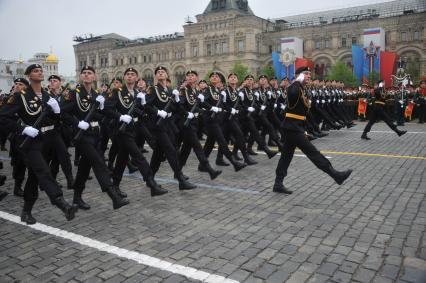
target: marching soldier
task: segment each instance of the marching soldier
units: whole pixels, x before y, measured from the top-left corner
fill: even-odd
[[[185,118],[179,120],[178,125],[179,125],[182,142],[180,153],[180,164],[182,167],[185,165],[192,148],[196,156],[200,163],[199,167],[199,171],[208,172],[212,181],[223,172],[213,169],[204,153],[204,152],[197,135],[198,129],[198,120],[200,108],[199,107],[198,92],[196,88],[198,77],[198,73],[192,69],[186,72],[186,80],[181,86],[180,90],[179,105],[180,117]]]
[[[426,121],[426,80],[422,80],[420,83],[419,88],[417,89],[415,97],[418,108],[419,118],[419,123],[422,124]]]
[[[17,132],[21,134],[18,140],[22,146],[20,150],[28,168],[28,179],[24,191],[24,205],[20,220],[29,224],[35,224],[36,220],[32,215],[32,209],[38,197],[38,185],[44,190],[49,197],[51,202],[63,211],[67,220],[72,220],[75,216],[76,208],[72,206],[65,201],[61,190],[52,176],[50,169],[45,160],[42,153],[43,143],[48,138],[48,132],[54,129],[55,122],[60,118],[60,108],[58,102],[49,96],[42,88],[41,83],[44,78],[42,65],[37,64],[32,64],[26,68],[25,75],[29,77],[30,85],[25,91],[17,92],[9,98],[6,105],[0,110],[0,126],[3,127],[17,129]],[[17,126],[15,116],[18,115],[21,121]]]
[[[82,193],[89,175],[91,167],[104,193],[105,191],[113,202],[113,208],[117,209],[128,204],[128,200],[121,197],[117,191],[115,190],[111,181],[108,169],[101,154],[97,149],[98,144],[100,137],[99,121],[104,117],[99,111],[104,109],[105,98],[97,93],[92,87],[95,78],[95,71],[91,66],[86,66],[81,69],[80,77],[82,85],[74,90],[62,105],[64,121],[79,129],[80,137],[74,141],[75,147],[79,152],[81,156],[73,188],[74,192],[73,204],[84,210],[90,209],[89,205],[82,200]]]
[[[310,69],[307,67],[301,67],[296,72],[297,79],[288,87],[287,96],[287,111],[285,115],[285,119],[282,125],[285,132],[284,143],[276,171],[276,176],[273,191],[279,193],[290,194],[293,192],[283,185],[283,181],[287,174],[287,171],[293,157],[296,147],[300,148],[305,155],[320,169],[330,176],[340,185],[348,178],[352,171],[351,169],[343,172],[336,171],[332,166],[329,160],[323,156],[307,138],[305,134],[306,120],[306,114],[309,110],[310,104],[305,94],[304,86],[310,82]]]
[[[162,66],[158,66],[155,70],[155,77],[157,81],[157,84],[148,88],[144,110],[148,116],[147,125],[148,128],[152,134],[156,145],[153,150],[150,165],[155,176],[160,167],[164,154],[174,173],[175,177],[178,181],[180,190],[188,190],[195,189],[196,186],[187,181],[181,170],[178,158],[178,154],[175,145],[174,134],[168,119],[176,109],[175,101],[176,97],[179,97],[179,92],[176,90],[173,94],[171,89],[167,87],[167,83],[168,73],[166,68]]]
[[[367,140],[371,139],[366,135],[371,129],[374,124],[380,118],[396,133],[400,136],[404,135],[408,131],[404,130],[399,130],[396,125],[392,123],[390,118],[385,110],[385,92],[384,90],[385,84],[383,80],[377,82],[378,87],[374,91],[374,104],[372,112],[370,114],[369,121],[366,126],[361,137],[361,138]]]
[[[136,81],[138,74],[136,69],[130,67],[125,70],[124,75],[125,85],[119,89],[114,89],[107,98],[105,114],[113,120],[113,129],[114,136],[113,140],[118,141],[118,154],[116,162],[113,172],[113,183],[122,196],[124,196],[119,187],[125,168],[129,160],[129,154],[132,158],[132,161],[138,169],[151,191],[151,196],[157,196],[167,193],[168,191],[160,187],[155,181],[153,177],[153,173],[148,163],[136,143],[135,138],[135,124],[142,116],[141,106],[146,103],[145,97],[145,93],[137,93],[136,86]]]

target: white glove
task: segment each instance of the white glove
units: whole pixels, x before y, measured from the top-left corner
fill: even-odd
[[[203,103],[205,98],[204,95],[200,93],[198,96],[198,99]]]
[[[281,103],[280,107],[283,111],[284,110],[286,109],[286,105],[285,105]]]
[[[81,120],[78,124],[78,128],[82,129],[83,130],[87,130],[89,127],[89,123],[86,123],[88,122],[82,120],[82,122]]]
[[[51,109],[52,109],[55,114],[59,114],[60,112],[60,108],[58,103],[57,100],[51,97],[51,99],[50,97],[47,103]]]
[[[261,108],[261,109],[263,112],[266,108],[266,106],[262,105]]]
[[[22,133],[24,135],[26,135],[30,137],[34,138],[39,134],[39,130],[33,127],[29,126],[28,126],[26,127],[25,127]]]
[[[321,102],[322,102],[323,105],[325,102],[324,98]]]
[[[99,108],[101,110],[105,109],[104,108],[105,99],[102,95],[98,95],[96,98],[96,101],[100,103]]]
[[[119,119],[121,121],[127,124],[128,124],[132,121],[132,117],[130,115],[124,114],[125,115],[121,115]]]
[[[221,94],[223,98],[223,102],[227,103],[226,102],[226,92],[224,91],[222,91]]]
[[[268,98],[271,99],[272,93],[273,92],[269,91],[266,93],[268,94]]]
[[[141,100],[141,105],[145,105],[146,103],[146,94],[142,92],[139,92],[136,97]]]
[[[255,95],[258,100],[260,95],[259,92],[256,91],[254,94]]]
[[[250,112],[253,112],[255,109],[252,107],[248,107],[248,109],[246,109]]]
[[[212,108],[211,106],[211,111],[217,113],[219,112],[219,108],[215,106],[213,106]]]
[[[239,92],[239,94],[238,94],[242,102],[243,100],[244,102],[244,93],[243,92]]]
[[[283,93],[281,91],[277,91],[277,94],[280,95]]]
[[[231,114],[234,115],[237,113],[237,110],[233,108],[231,108]]]
[[[190,120],[194,118],[194,114],[192,112],[188,112],[187,120],[188,119]]]
[[[168,119],[169,118],[172,116],[172,112],[168,112],[167,115]]]
[[[304,81],[305,77],[303,73],[299,74],[299,75],[296,79],[296,81],[298,81],[302,83]]]
[[[275,102],[274,107],[274,109],[277,108],[277,104]]]
[[[163,110],[158,110],[157,115],[164,119],[167,117],[167,112]]]
[[[177,102],[180,102],[180,97],[179,97],[180,95],[179,91],[176,89],[175,88],[172,92],[173,96],[174,94],[175,102],[179,103]]]

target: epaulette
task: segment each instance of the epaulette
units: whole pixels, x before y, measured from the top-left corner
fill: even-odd
[[[74,90],[78,93],[80,93],[80,89],[78,88],[77,88]]]
[[[122,88],[118,88],[118,89],[121,93],[122,89]]]
[[[22,94],[26,94],[25,90],[21,90],[20,94],[21,93]]]

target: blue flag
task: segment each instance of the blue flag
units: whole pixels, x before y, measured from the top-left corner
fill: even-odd
[[[272,59],[275,72],[275,76],[280,80],[282,80],[285,75],[284,76],[285,69],[283,65],[280,61],[280,57],[278,53],[276,52],[272,52]]]
[[[352,45],[352,52],[353,72],[355,76],[356,76],[359,81],[362,81],[363,74],[363,70],[364,60],[363,62],[364,55],[364,51],[362,47],[357,45]]]

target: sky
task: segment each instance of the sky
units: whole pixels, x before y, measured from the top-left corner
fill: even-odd
[[[191,16],[194,20],[196,15],[202,13],[210,1],[206,0],[164,0],[160,1],[144,0],[74,0],[70,1],[62,0],[0,0],[0,59],[9,59],[16,60],[21,58],[25,61],[33,57],[34,53],[43,52],[50,53],[51,50],[59,59],[59,74],[66,76],[73,76],[75,71],[75,61],[73,47],[75,43],[72,39],[76,35],[92,34],[99,35],[110,33],[117,33],[130,39],[181,32],[186,17]],[[255,15],[266,19],[334,9],[390,1],[388,0],[305,0],[301,1],[279,0],[249,0],[248,2]]]

